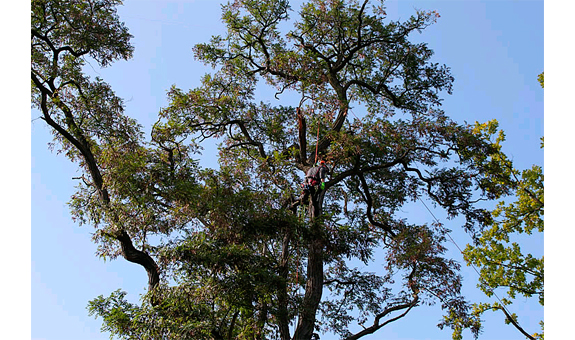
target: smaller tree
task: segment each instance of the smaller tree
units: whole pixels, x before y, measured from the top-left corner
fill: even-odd
[[[488,296],[493,296],[496,288],[506,288],[506,296],[495,303],[480,303],[474,305],[474,314],[478,316],[488,310],[501,310],[506,316],[506,323],[511,324],[529,339],[543,339],[543,332],[530,335],[519,325],[516,314],[508,312],[505,306],[510,305],[518,294],[527,297],[537,297],[542,307],[544,303],[544,256],[539,258],[523,250],[517,241],[513,239],[514,235],[523,234],[544,233],[544,177],[542,167],[535,165],[531,168],[520,172],[512,167],[512,163],[506,159],[502,159],[503,163],[508,168],[515,180],[513,184],[517,200],[508,204],[500,202],[492,213],[493,217],[493,222],[490,228],[484,231],[481,236],[474,245],[468,245],[464,251],[464,258],[466,262],[480,268],[480,274],[478,287]],[[543,72],[537,77],[540,84],[544,87]],[[543,139],[540,147],[543,148]]]

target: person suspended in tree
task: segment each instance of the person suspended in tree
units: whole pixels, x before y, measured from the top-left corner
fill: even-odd
[[[307,205],[309,195],[315,196],[317,190],[323,190],[325,187],[325,180],[329,170],[324,160],[320,160],[314,167],[310,168],[306,174],[305,178],[304,183],[302,183],[303,190],[302,195],[302,202]]]

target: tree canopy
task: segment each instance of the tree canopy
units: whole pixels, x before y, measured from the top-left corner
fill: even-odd
[[[90,312],[104,319],[104,330],[120,338],[159,339],[313,339],[316,332],[331,331],[348,340],[362,338],[403,317],[418,306],[440,304],[448,316],[439,326],[453,328],[456,339],[464,326],[477,335],[481,326],[461,292],[460,264],[446,256],[445,240],[450,230],[438,222],[415,224],[400,210],[411,201],[426,200],[445,210],[450,218],[464,217],[463,229],[478,240],[483,227],[493,225],[492,215],[480,203],[512,193],[516,183],[501,150],[497,121],[469,125],[453,121],[441,110],[441,94],[451,93],[453,78],[448,67],[432,62],[433,51],[424,43],[412,43],[409,36],[436,22],[438,13],[417,11],[406,21],[388,21],[382,2],[309,0],[295,18],[287,0],[234,0],[221,7],[227,32],[193,48],[197,59],[215,68],[197,88],[186,90],[174,86],[168,91],[169,105],[162,109],[148,139],[137,121],[124,113],[124,103],[102,78],[91,79],[82,70],[88,57],[104,67],[116,60],[131,58],[130,33],[115,13],[120,1],[32,0],[32,104],[42,112],[42,118],[54,131],[54,148],[64,153],[84,171],[70,204],[75,220],[94,226],[99,255],[106,258],[122,257],[143,267],[148,273],[149,292],[140,305],[128,303],[122,290],[90,301]],[[301,185],[306,171],[322,158],[331,170],[324,190],[316,190],[307,204],[302,200]],[[218,143],[218,168],[203,168],[197,161],[205,143]],[[295,94],[298,99],[290,105],[274,105],[255,96],[260,87],[271,88],[277,98]],[[379,272],[362,270],[358,263],[378,265]],[[352,325],[363,325],[360,332],[350,331]],[[352,109],[364,112],[358,118]]]

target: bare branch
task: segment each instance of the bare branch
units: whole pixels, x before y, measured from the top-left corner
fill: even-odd
[[[525,331],[516,321],[508,312],[505,308],[505,307],[501,306],[503,307],[495,308],[502,310],[506,317],[509,322],[525,336],[529,339],[531,340],[535,340],[535,338]]]
[[[416,306],[419,300],[418,296],[415,296],[411,302],[393,306],[387,308],[376,316],[372,326],[368,327],[361,331],[353,335],[347,337],[345,340],[356,340],[362,337],[367,335],[372,334],[384,326],[399,319],[403,317],[415,306]],[[401,310],[405,310],[403,313],[380,324],[380,320],[389,314],[396,311],[400,311]]]

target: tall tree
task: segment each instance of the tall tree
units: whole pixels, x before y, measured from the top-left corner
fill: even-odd
[[[169,92],[169,106],[163,109],[148,141],[144,138],[137,122],[123,114],[123,103],[102,79],[91,80],[81,70],[86,58],[93,58],[102,66],[131,55],[130,35],[114,11],[120,1],[46,1],[32,1],[32,101],[54,132],[56,146],[78,164],[84,172],[71,203],[74,218],[97,227],[94,238],[102,257],[120,256],[143,266],[149,274],[149,293],[140,306],[127,302],[122,291],[90,301],[90,311],[104,319],[104,330],[123,338],[158,339],[311,339],[317,331],[334,331],[347,340],[362,338],[403,317],[416,306],[438,303],[451,317],[439,326],[470,327],[476,336],[480,327],[460,293],[459,263],[445,256],[445,238],[450,231],[439,223],[413,224],[400,211],[408,202],[426,198],[447,211],[449,217],[464,216],[464,229],[474,236],[478,227],[491,224],[491,215],[475,203],[508,194],[513,182],[496,139],[497,123],[469,125],[456,123],[442,112],[440,92],[451,92],[453,78],[448,67],[431,62],[432,52],[425,43],[411,43],[410,35],[431,25],[439,14],[419,11],[405,22],[387,21],[384,6],[367,1],[311,0],[303,5],[295,22],[289,21],[291,9],[286,0],[259,1],[234,0],[222,7],[227,34],[195,47],[196,58],[215,67],[214,73],[205,76],[200,87],[186,91],[173,87]],[[331,173],[324,189],[316,191],[305,205],[299,190],[305,173],[319,158],[328,161]],[[299,95],[299,103],[284,107],[256,101],[255,88],[267,85],[276,91],[276,98],[288,93]],[[202,169],[194,159],[204,143],[216,141],[219,145],[219,169]],[[379,266],[377,274],[354,266],[358,261]],[[349,117],[354,104],[365,112],[361,118]],[[294,24],[289,33],[279,29],[280,24]],[[353,324],[363,326],[362,331],[351,332]]]
[[[529,339],[543,339],[543,333],[530,334],[520,325],[515,314],[508,311],[507,306],[511,304],[518,294],[528,298],[537,298],[540,304],[544,306],[544,255],[539,257],[523,250],[520,243],[516,239],[518,235],[542,235],[544,231],[544,178],[543,169],[535,164],[531,169],[520,171],[514,168],[511,161],[506,160],[507,166],[513,177],[513,184],[515,201],[511,203],[501,201],[492,213],[494,218],[490,227],[484,231],[475,244],[467,246],[464,252],[464,258],[467,263],[477,266],[480,270],[479,287],[487,296],[493,296],[495,290],[499,288],[505,289],[505,297],[494,303],[482,303],[474,305],[474,314],[479,315],[489,310],[501,310],[505,315],[505,322],[512,325]],[[538,77],[540,84],[544,87],[544,76],[542,72]],[[543,321],[539,322],[543,328]]]
[[[128,177],[135,178],[139,176],[137,162],[143,160],[145,152],[141,144],[142,134],[136,121],[123,115],[123,102],[102,79],[91,80],[81,71],[88,56],[103,67],[118,59],[128,59],[132,56],[133,48],[129,43],[131,36],[125,26],[118,19],[115,8],[121,1],[55,1],[33,0],[31,10],[31,55],[32,104],[42,112],[41,118],[53,129],[55,145],[71,159],[77,162],[84,172],[78,193],[73,197],[72,206],[77,207],[75,216],[82,222],[89,221],[101,227],[95,238],[103,241],[101,251],[103,255],[117,256],[121,254],[127,260],[142,265],[148,273],[150,290],[159,283],[159,272],[155,260],[145,251],[137,249],[133,243],[133,237],[142,232],[143,224],[133,220],[142,217],[134,211],[136,203],[125,201],[140,199],[135,195],[127,199],[128,191],[136,190],[134,181],[128,181]],[[112,250],[108,245],[112,239],[116,241]]]

